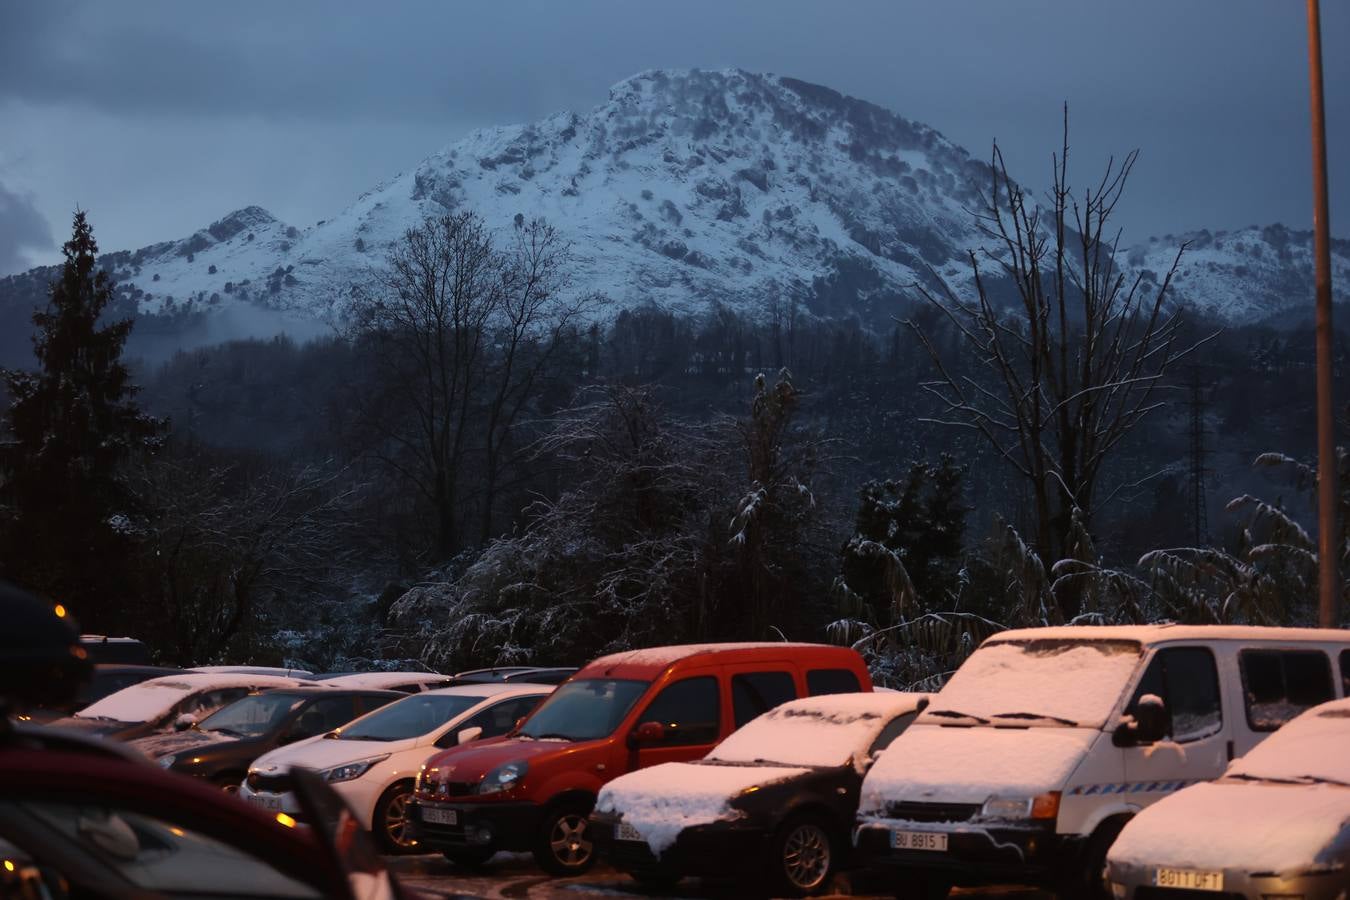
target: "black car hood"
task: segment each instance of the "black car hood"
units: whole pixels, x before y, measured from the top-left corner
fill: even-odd
[[[131,741],[130,746],[153,758],[183,751],[199,749],[240,739],[220,732],[189,730],[153,734]]]

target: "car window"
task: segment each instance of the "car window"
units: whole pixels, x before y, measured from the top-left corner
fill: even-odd
[[[1308,708],[1335,698],[1330,661],[1325,653],[1319,650],[1248,650],[1241,651],[1239,658],[1247,720],[1253,731],[1273,731]]]
[[[918,714],[917,710],[896,717],[887,723],[869,748],[869,755],[876,754],[887,748],[914,720]]]
[[[860,692],[862,688],[858,678],[854,672],[846,669],[818,669],[807,671],[807,687],[809,696],[817,696],[830,694]]]
[[[314,702],[301,712],[292,726],[293,735],[305,737],[328,733],[346,724],[356,717],[355,698],[350,696],[342,697],[325,697]]]
[[[204,731],[215,731],[237,737],[253,737],[264,734],[285,720],[291,710],[303,702],[303,698],[293,694],[279,693],[249,695],[224,707],[200,721],[199,728]]]
[[[1350,697],[1350,649],[1344,650],[1340,653],[1339,661],[1342,684],[1342,697]]]
[[[542,700],[542,696],[513,698],[499,703],[477,714],[465,723],[461,728],[479,727],[483,729],[481,738],[501,736],[511,730],[519,719],[529,714]]]
[[[433,694],[416,694],[396,701],[344,728],[339,735],[339,739],[386,741],[412,739],[436,730],[487,698],[476,696]]]
[[[44,801],[15,803],[18,813],[13,834],[7,832],[2,836],[28,852],[41,867],[45,863],[40,846],[26,846],[25,833],[31,834],[39,822],[57,832],[106,867],[111,868],[137,887],[160,894],[192,896],[202,893],[204,873],[228,873],[229,895],[235,897],[319,898],[319,891],[279,871],[266,861],[216,839],[195,832],[188,823],[171,823],[138,813],[99,805]],[[79,885],[90,896],[98,896],[100,885]],[[60,873],[66,878],[89,877],[87,872]],[[37,820],[26,828],[19,827],[25,819]]]
[[[1143,676],[1126,711],[1128,715],[1133,715],[1141,698],[1146,695],[1155,695],[1163,700],[1169,717],[1167,737],[1179,743],[1194,741],[1211,735],[1222,729],[1222,714],[1217,669],[1212,652],[1206,647],[1174,647],[1158,650]]]
[[[791,674],[783,671],[738,673],[731,678],[731,684],[735,727],[739,728],[759,715],[785,702],[796,699],[795,683]]]
[[[715,743],[719,735],[720,708],[717,679],[712,676],[698,676],[674,683],[662,690],[638,719],[639,724],[651,721],[659,722],[665,729],[665,736],[658,746],[679,746]]]

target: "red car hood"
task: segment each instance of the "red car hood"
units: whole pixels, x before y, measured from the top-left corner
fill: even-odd
[[[515,761],[530,761],[545,757],[553,757],[579,751],[596,743],[591,741],[580,743],[556,740],[535,740],[524,738],[509,738],[492,741],[473,742],[439,752],[427,760],[426,769],[429,773],[434,769],[438,770],[438,780],[463,781],[477,781],[498,766]]]

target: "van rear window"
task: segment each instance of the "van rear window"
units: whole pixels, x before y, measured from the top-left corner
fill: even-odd
[[[1325,653],[1319,650],[1244,650],[1238,655],[1244,691],[1244,703],[1249,726],[1255,731],[1273,731],[1308,708],[1335,698],[1330,661]]]
[[[783,703],[796,699],[796,688],[792,674],[782,671],[741,673],[732,676],[731,682],[735,727],[739,728],[751,720]]]
[[[808,671],[807,676],[808,695],[815,696],[842,693],[858,692],[862,690],[859,680],[854,672],[847,669],[819,669]]]

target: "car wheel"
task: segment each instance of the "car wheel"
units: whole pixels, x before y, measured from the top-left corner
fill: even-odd
[[[1065,900],[1110,900],[1111,894],[1106,875],[1106,855],[1129,819],[1122,817],[1109,820],[1099,825],[1087,842],[1078,861],[1058,887],[1057,895]]]
[[[838,861],[839,846],[828,823],[818,816],[798,816],[790,819],[777,830],[770,845],[768,858],[770,882],[781,896],[804,897],[820,892],[827,886]]]
[[[590,869],[595,861],[595,849],[590,835],[588,817],[589,811],[578,804],[568,804],[554,807],[546,814],[532,851],[536,861],[543,869],[553,875],[564,876],[578,875]]]
[[[372,821],[372,830],[377,841],[386,852],[395,853],[414,853],[417,843],[410,837],[405,818],[408,804],[412,797],[414,785],[412,781],[403,781],[393,785],[382,794],[375,805]]]
[[[473,869],[481,867],[487,863],[495,854],[495,850],[488,848],[457,848],[442,851],[444,858],[449,862],[459,867]]]

